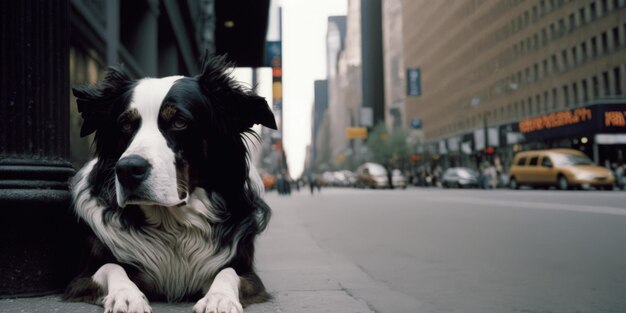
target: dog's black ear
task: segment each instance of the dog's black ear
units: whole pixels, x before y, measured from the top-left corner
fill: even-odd
[[[106,117],[110,115],[115,102],[127,91],[132,82],[130,78],[123,72],[115,68],[110,67],[103,80],[96,85],[84,85],[74,86],[72,89],[74,95],[77,99],[77,107],[83,119],[83,123],[80,134],[81,137],[87,136],[97,130]]]
[[[275,118],[265,99],[255,94],[250,90],[237,83],[230,75],[235,64],[226,61],[226,55],[211,57],[210,58],[206,52],[202,64],[201,73],[196,77],[204,92],[213,104],[221,106],[223,111],[227,112],[235,123],[240,132],[250,128],[255,124],[259,124],[272,129],[277,129]]]
[[[255,95],[247,94],[242,96],[244,97],[243,102],[239,106],[237,114],[239,117],[242,127],[246,129],[250,128],[255,124],[260,124],[271,129],[277,130],[277,126],[273,112],[271,111],[265,98]]]

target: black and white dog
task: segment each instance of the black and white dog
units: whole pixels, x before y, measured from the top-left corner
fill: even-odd
[[[70,283],[64,295],[67,301],[82,301],[104,305],[104,312],[152,312],[148,300],[181,301],[197,301],[193,312],[242,312],[242,305],[265,301],[270,297],[254,270],[253,263],[255,237],[266,228],[271,211],[260,197],[262,184],[254,167],[248,164],[247,147],[244,137],[253,134],[250,127],[257,123],[276,130],[275,119],[265,100],[234,81],[228,73],[229,66],[222,57],[204,60],[201,74],[193,78],[180,76],[134,80],[118,70],[110,69],[105,78],[96,86],[82,86],[72,89],[84,121],[81,131],[81,137],[94,132],[96,157],[82,168],[73,180],[74,211],[88,227],[90,251],[81,274]]]

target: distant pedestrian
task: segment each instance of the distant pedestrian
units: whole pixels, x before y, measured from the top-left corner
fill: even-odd
[[[617,188],[622,190],[626,189],[626,184],[624,176],[625,172],[624,165],[622,164],[619,165],[615,164],[614,167],[615,184]]]

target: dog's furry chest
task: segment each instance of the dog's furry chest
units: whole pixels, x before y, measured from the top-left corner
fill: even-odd
[[[180,226],[176,227],[160,225],[156,227],[152,226],[143,227],[140,231],[119,229],[118,238],[111,238],[113,244],[108,246],[114,255],[120,262],[134,265],[140,272],[146,283],[150,285],[154,291],[165,296],[169,300],[176,300],[188,294],[197,292],[207,287],[214,276],[228,259],[228,251],[223,250],[219,251],[212,243],[208,233],[202,232],[197,229]]]
[[[119,216],[114,216],[105,221],[105,209],[97,204],[95,199],[88,197],[77,202],[78,213],[88,222],[95,234],[111,252],[118,262],[131,265],[138,269],[143,280],[154,293],[163,297],[169,301],[178,301],[188,296],[203,291],[209,286],[214,277],[234,256],[234,247],[220,245],[214,241],[211,221],[220,222],[212,213],[209,203],[203,193],[199,191],[192,196],[189,205],[175,208],[157,207],[140,207],[146,218],[144,225],[133,227],[123,226]]]

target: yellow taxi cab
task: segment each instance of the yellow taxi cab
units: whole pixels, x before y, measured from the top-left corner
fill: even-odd
[[[551,149],[547,150],[525,151],[516,154],[509,172],[509,186],[513,189],[518,189],[521,185],[546,187],[554,186],[561,190],[565,190],[580,187],[586,188],[590,187],[594,187],[602,189],[612,189],[615,179],[610,170],[594,164],[585,154],[580,151],[571,149]]]

